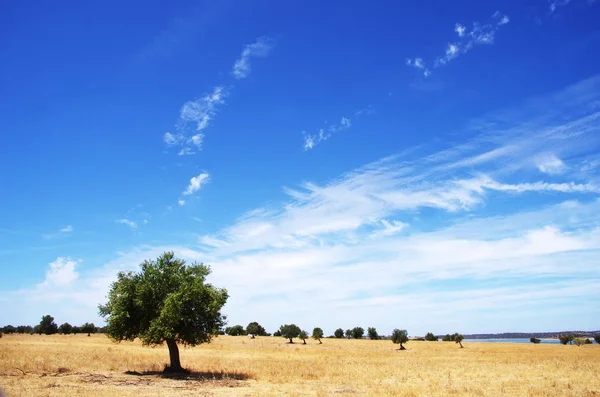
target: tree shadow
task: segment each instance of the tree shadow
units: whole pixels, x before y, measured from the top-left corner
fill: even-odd
[[[145,371],[141,372],[133,371],[125,371],[126,375],[138,376],[142,377],[147,376],[181,380],[204,381],[236,380],[241,381],[250,379],[249,375],[244,373],[240,373],[220,371],[221,372],[213,371],[199,371],[177,372],[153,371]]]

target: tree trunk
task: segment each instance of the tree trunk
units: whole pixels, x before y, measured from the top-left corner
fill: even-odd
[[[463,348],[463,346],[461,342],[459,342],[460,348]]]
[[[402,343],[400,343],[400,347],[399,350],[406,350]]]
[[[303,340],[303,344],[306,345],[306,340]]]
[[[289,343],[292,344],[293,344],[293,342],[292,338],[289,338]]]
[[[322,344],[322,342],[320,338],[319,340],[319,344]]]
[[[181,366],[180,361],[179,350],[176,342],[172,339],[168,339],[166,342],[169,349],[170,361],[170,365],[168,368],[168,372],[184,372],[184,370]]]

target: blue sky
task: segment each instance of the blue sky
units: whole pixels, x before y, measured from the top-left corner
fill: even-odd
[[[62,3],[4,2],[0,18],[0,129],[4,143],[0,148],[0,262],[4,268],[0,284],[0,324],[34,324],[48,312],[59,322],[100,322],[96,312],[118,270],[136,269],[139,263],[170,249],[185,259],[212,265],[211,283],[228,288],[231,296],[225,310],[231,324],[258,321],[270,330],[292,321],[305,329],[374,326],[383,334],[405,327],[410,334],[599,329],[600,273],[598,258],[600,247],[600,57],[600,2],[585,0],[531,0],[525,1],[333,2],[221,1]]]

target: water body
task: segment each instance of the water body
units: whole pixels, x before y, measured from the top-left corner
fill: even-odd
[[[504,339],[466,339],[462,342],[473,343],[483,342],[506,343],[531,343],[529,338],[508,338]],[[557,339],[541,339],[540,344],[560,344],[560,341]]]

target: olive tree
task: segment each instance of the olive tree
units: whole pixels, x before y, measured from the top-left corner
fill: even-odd
[[[312,334],[312,338],[319,341],[319,344],[323,344],[322,343],[321,339],[324,337],[324,333],[322,329],[318,327],[315,327],[313,330]]]
[[[432,333],[430,332],[429,332],[425,335],[424,339],[427,341],[438,341],[438,337]]]
[[[559,336],[559,340],[561,344],[565,345],[568,343],[572,344],[572,343],[574,339],[574,335],[572,334],[562,334],[560,335]]]
[[[281,326],[279,330],[281,334],[281,336],[287,339],[289,339],[289,343],[293,345],[293,338],[296,338],[300,336],[301,330],[297,325],[293,324],[286,324]]]
[[[463,346],[461,342],[464,340],[464,336],[462,334],[456,333],[454,335],[454,339],[455,343],[459,344],[461,349]]]
[[[56,323],[55,324],[54,319],[55,318],[50,315],[47,315],[43,316],[39,324],[37,325],[39,326],[38,331],[39,334],[44,334],[48,335],[55,334],[58,332],[58,327]]]
[[[392,335],[391,334],[391,339],[394,344],[399,344],[400,346],[398,350],[406,350],[403,344],[407,343],[409,341],[408,336],[407,330],[404,330],[394,329]]]
[[[61,324],[58,328],[58,332],[61,334],[66,335],[73,333],[72,332],[73,327],[68,323],[69,322]]]
[[[376,340],[380,339],[380,338],[377,331],[375,327],[368,327],[367,333],[370,340]]]
[[[339,328],[335,330],[334,334],[335,338],[343,338],[344,336],[344,332],[342,328]]]
[[[96,333],[96,325],[95,327],[94,323],[89,323],[85,322],[81,327],[79,327],[80,332],[83,333],[87,333],[89,337],[92,333]]]
[[[166,252],[155,260],[144,261],[139,272],[119,272],[116,281],[112,284],[106,305],[99,305],[100,315],[107,319],[106,331],[108,336],[116,342],[140,338],[144,345],[156,346],[166,342],[169,350],[170,364],[164,371],[181,372],[186,371],[181,367],[178,344],[193,346],[204,343],[209,343],[224,325],[225,317],[220,313],[228,297],[227,291],[207,283],[206,278],[210,273],[210,267],[200,264],[186,265],[185,261],[176,258],[173,252]]]
[[[246,334],[251,335],[253,339],[257,336],[265,336],[266,332],[265,328],[261,326],[258,322],[250,322],[246,328]]]

